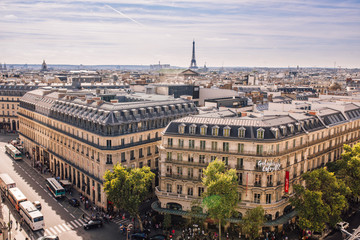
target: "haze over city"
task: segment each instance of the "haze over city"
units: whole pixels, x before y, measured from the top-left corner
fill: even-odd
[[[4,0],[0,2],[1,27],[0,42],[0,62],[12,64],[41,63],[44,58],[48,64],[82,64],[86,65],[107,64],[117,65],[166,63],[176,66],[188,67],[190,63],[193,38],[196,42],[196,57],[199,67],[205,64],[210,67],[221,66],[246,66],[283,67],[291,66],[312,67],[337,67],[350,68],[359,67],[358,57],[360,53],[360,1],[333,1],[329,0],[315,1],[241,1],[231,0],[217,1],[213,0],[199,1],[146,1],[142,0],[126,1],[98,1],[94,0],[82,1],[28,1]]]

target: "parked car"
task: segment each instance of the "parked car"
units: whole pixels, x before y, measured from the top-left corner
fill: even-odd
[[[46,235],[48,236],[43,236],[38,238],[37,240],[59,240],[59,237],[55,235]]]
[[[69,204],[74,207],[76,207],[80,206],[80,201],[74,198],[70,198],[72,199],[69,199]]]
[[[343,229],[347,229],[349,227],[349,223],[347,222],[340,222],[336,224],[336,227],[338,230]]]
[[[166,235],[162,234],[157,234],[152,236],[148,239],[153,240],[167,240],[167,239]]]
[[[99,228],[103,226],[103,224],[101,220],[97,219],[98,220],[92,220],[88,221],[85,225],[84,223],[84,229],[87,230],[89,229],[98,227]]]
[[[38,201],[34,201],[33,204],[38,210],[41,210],[42,207],[40,202]]]
[[[147,239],[147,235],[144,233],[136,233],[131,235],[131,240],[145,240]]]

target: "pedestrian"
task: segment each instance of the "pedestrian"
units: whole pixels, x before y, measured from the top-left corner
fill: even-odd
[[[18,221],[16,219],[16,230],[18,227]]]
[[[85,214],[83,212],[82,216],[82,219],[85,219]]]

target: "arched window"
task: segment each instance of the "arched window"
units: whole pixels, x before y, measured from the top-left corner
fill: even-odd
[[[257,138],[260,139],[264,139],[264,134],[265,130],[262,128],[258,128],[260,129],[257,129]]]
[[[245,133],[246,129],[244,127],[240,127],[238,130],[238,137],[240,138],[244,138],[245,137]]]

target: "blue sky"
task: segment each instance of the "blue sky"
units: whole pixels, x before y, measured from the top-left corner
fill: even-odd
[[[198,65],[203,66],[205,62],[209,66],[248,66],[285,67],[289,66],[314,67],[333,67],[336,61],[336,66],[347,67],[360,67],[360,1],[304,0],[186,0],[182,1],[162,0],[66,0],[58,1],[48,0],[36,1],[0,0],[0,7],[0,62],[13,63],[41,63],[44,58],[48,64],[143,64],[168,63],[172,65],[186,67],[190,64],[192,40],[196,40],[196,57]]]

